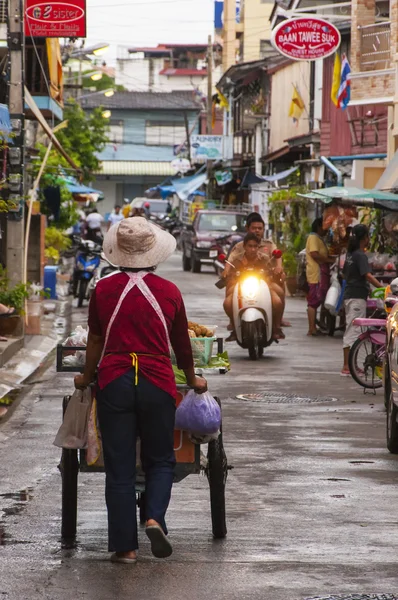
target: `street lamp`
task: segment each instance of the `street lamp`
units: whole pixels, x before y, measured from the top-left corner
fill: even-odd
[[[93,92],[80,96],[79,100],[94,96],[95,95],[103,95],[107,97],[111,97],[114,95],[115,91],[113,88],[109,88],[109,89]]]
[[[87,47],[83,46],[81,48],[73,50],[70,54],[70,58],[77,58],[82,57],[88,55],[100,56],[106,53],[109,49],[109,44],[104,43],[100,43],[92,46]]]
[[[109,119],[111,117],[111,113],[112,114],[110,110],[106,110],[102,112],[102,117],[105,119]]]

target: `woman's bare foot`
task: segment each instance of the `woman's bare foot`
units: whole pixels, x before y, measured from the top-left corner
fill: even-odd
[[[147,521],[146,524],[147,528],[149,526],[154,526],[161,527],[161,525],[159,523],[152,519],[151,519]]]

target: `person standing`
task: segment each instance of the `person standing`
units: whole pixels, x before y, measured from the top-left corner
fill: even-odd
[[[124,216],[119,205],[115,205],[114,210],[109,216],[108,223],[108,229],[113,225],[114,225],[118,223],[124,219]]]
[[[330,264],[334,263],[335,259],[329,256],[329,252],[324,239],[327,232],[323,228],[323,218],[316,218],[312,224],[312,230],[308,237],[306,245],[306,275],[309,288],[307,296],[307,302],[308,306],[307,310],[309,327],[307,336],[317,336],[319,333],[316,327],[316,318],[317,310],[324,302],[330,283]]]
[[[170,499],[174,473],[174,435],[176,384],[170,357],[170,347],[174,350],[178,367],[185,372],[188,385],[198,393],[207,391],[207,381],[195,375],[192,352],[185,309],[181,293],[174,284],[154,274],[155,267],[166,260],[175,250],[176,242],[174,237],[142,217],[126,218],[110,229],[105,236],[103,250],[108,261],[119,266],[120,270],[98,282],[90,301],[88,322],[89,332],[84,373],[75,377],[75,387],[82,390],[91,384],[98,369],[97,408],[103,447],[106,478],[106,500],[108,512],[109,546],[113,562],[136,563],[138,544],[135,485],[136,471],[136,442],[139,435],[141,442],[141,462],[145,473],[146,529],[154,556],[164,559],[173,552],[167,537],[165,517]]]
[[[357,318],[366,318],[367,298],[369,294],[369,283],[375,287],[382,287],[381,283],[372,275],[368,259],[365,251],[369,243],[369,229],[363,224],[354,226],[349,240],[347,253],[343,271],[343,275],[346,281],[346,286],[344,294],[344,304],[346,319],[346,328],[343,340],[343,354],[344,360],[341,375],[346,376],[350,375],[349,364],[349,355],[351,347],[361,333],[361,328],[353,325],[353,320]]]

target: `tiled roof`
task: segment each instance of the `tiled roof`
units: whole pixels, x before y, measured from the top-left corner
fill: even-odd
[[[113,161],[102,161],[100,168],[96,173],[98,175],[121,176],[156,176],[163,177],[175,175],[175,170],[171,167],[171,162],[141,161],[126,161],[117,160]]]
[[[82,107],[86,109],[92,109],[98,106],[101,106],[107,109],[144,110],[200,110],[201,106],[191,91],[178,91],[166,93],[164,92],[145,92],[125,91],[123,92],[116,92],[112,97],[108,97],[101,95],[96,95],[86,98],[82,98],[81,103]]]

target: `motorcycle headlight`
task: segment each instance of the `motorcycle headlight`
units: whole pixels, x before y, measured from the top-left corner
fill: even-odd
[[[258,277],[251,276],[244,280],[241,285],[241,289],[243,296],[249,299],[254,299],[259,292],[260,284]]]
[[[87,265],[85,270],[88,272],[91,272],[95,270],[96,266],[95,264],[89,264],[91,265]]]
[[[212,242],[210,241],[198,241],[196,245],[197,245],[198,248],[211,248],[212,244]]]
[[[77,269],[83,271],[85,270],[85,268],[84,264],[83,264],[80,262],[78,262],[77,265]]]

